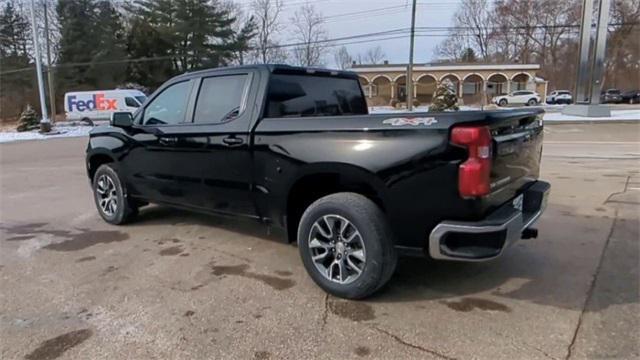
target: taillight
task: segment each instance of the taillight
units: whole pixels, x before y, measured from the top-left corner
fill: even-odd
[[[474,197],[486,195],[490,193],[490,178],[492,150],[492,139],[490,131],[487,126],[463,126],[453,128],[451,136],[451,140],[454,144],[466,147],[468,151],[468,159],[459,166],[458,186],[459,192],[462,197]]]

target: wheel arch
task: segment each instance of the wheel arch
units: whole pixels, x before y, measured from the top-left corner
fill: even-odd
[[[87,160],[87,170],[90,181],[93,181],[93,179],[97,170],[101,165],[109,163],[114,163],[115,161],[114,157],[104,152],[98,152],[89,156]]]
[[[351,192],[360,194],[371,200],[385,212],[386,194],[382,181],[373,173],[365,169],[352,165],[340,163],[311,164],[292,182],[288,192],[285,207],[287,238],[289,242],[295,242],[297,237],[297,229],[302,214],[309,205],[321,197],[338,192]]]

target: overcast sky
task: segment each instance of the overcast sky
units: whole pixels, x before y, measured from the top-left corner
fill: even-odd
[[[371,33],[410,27],[412,0],[309,0],[324,16],[327,20],[325,25],[329,38],[337,38],[367,33]],[[452,16],[461,0],[418,0],[416,16],[416,27],[425,26],[433,27],[452,26]],[[359,53],[364,53],[368,48],[380,45],[391,63],[408,63],[409,49],[409,36],[404,38],[345,45],[353,56]],[[419,63],[429,62],[436,59],[435,47],[445,37],[441,36],[427,36],[423,35],[415,38],[414,62]],[[293,14],[306,1],[300,0],[284,0],[282,19],[285,25]],[[281,42],[292,42],[290,33],[286,31]],[[328,65],[333,65],[333,55],[328,53],[325,60]],[[245,7],[252,1],[249,0],[235,0]],[[350,41],[357,41],[370,40],[370,38],[365,38]],[[346,15],[344,14],[367,12],[358,14]]]

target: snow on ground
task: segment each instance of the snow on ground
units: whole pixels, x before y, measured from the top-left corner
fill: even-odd
[[[555,113],[546,113],[544,117],[545,121],[608,121],[635,120],[640,120],[640,109],[634,109],[630,110],[611,110],[611,117],[597,117],[589,118],[571,115],[565,115],[559,112]]]
[[[41,134],[38,130],[21,132],[11,131],[0,132],[0,143],[27,140],[40,140],[56,138],[72,137],[87,136],[93,127],[89,126],[55,126],[50,134]]]
[[[640,109],[618,110],[611,110],[611,117],[589,118],[571,115],[565,115],[556,109],[549,111],[551,109],[546,109],[544,120],[552,122],[555,121],[576,121],[580,122],[585,121],[611,121],[632,120],[636,120],[640,121]],[[370,107],[369,109],[370,113],[375,114],[400,113],[408,112],[406,109],[397,109],[387,106],[381,106],[377,107]],[[480,108],[467,106],[461,106],[460,111],[467,111],[480,110]],[[428,111],[428,106],[421,106],[413,109],[416,112],[424,112]],[[518,109],[519,108],[496,108],[500,110]]]

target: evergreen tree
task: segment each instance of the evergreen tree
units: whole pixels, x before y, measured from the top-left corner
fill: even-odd
[[[460,109],[457,104],[458,99],[455,93],[455,86],[449,79],[445,79],[438,83],[435,91],[433,97],[432,103],[429,108],[428,112],[456,111]]]
[[[462,53],[460,58],[462,63],[474,63],[478,60],[475,52],[473,48],[467,47],[468,48],[464,49]]]
[[[113,87],[123,80],[125,73],[123,64],[113,63],[104,64],[104,62],[123,60],[127,58],[123,41],[125,35],[120,19],[120,15],[110,2],[106,0],[59,0],[56,8],[60,24],[61,37],[60,42],[59,61],[63,66],[60,72],[60,85],[68,89],[74,89],[88,88],[92,89]],[[76,63],[93,63],[88,65],[80,65]]]
[[[101,0],[96,5],[95,12],[95,16],[97,27],[94,31],[94,43],[95,51],[92,55],[92,61],[97,63],[88,68],[88,76],[93,79],[97,88],[109,88],[120,84],[125,80],[126,68],[123,63],[108,63],[111,61],[120,61],[127,58],[126,47],[124,43],[126,35],[120,19],[121,16],[109,0]]]
[[[217,1],[203,0],[136,0],[129,10],[135,18],[128,37],[128,47],[130,52],[138,54],[145,53],[157,57],[168,56],[174,72],[179,73],[207,67],[213,67],[225,65],[240,51],[248,48],[248,42],[255,34],[255,22],[250,21],[237,32],[233,30],[232,25],[235,20],[228,9],[223,8]],[[149,25],[144,31],[160,41],[152,43],[141,38],[144,34],[133,31],[134,27],[143,28],[143,24]],[[129,68],[141,77],[140,69],[151,65],[136,65]]]
[[[127,52],[130,57],[134,59],[148,58],[149,59],[157,59],[150,61],[140,61],[130,62],[127,69],[128,80],[152,89],[156,88],[169,78],[177,74],[172,64],[171,55],[171,43],[161,34],[159,30],[140,17],[133,19],[127,35]]]
[[[28,131],[36,129],[39,127],[38,115],[31,105],[27,104],[26,108],[21,114],[18,120],[18,123],[16,129],[19,132]]]
[[[249,50],[250,46],[250,41],[257,35],[257,31],[258,25],[254,16],[250,16],[246,21],[239,29],[234,36],[233,45],[234,56],[237,60],[238,64],[242,65],[245,61],[245,53]]]
[[[59,63],[64,64],[90,62],[96,50],[93,41],[96,26],[94,13],[95,3],[93,0],[59,0],[56,9],[59,18],[61,37],[59,47]],[[63,87],[74,88],[84,84],[87,87],[96,86],[87,75],[88,66],[67,66],[59,69],[58,84]]]
[[[7,1],[0,14],[0,68],[4,69],[19,68],[27,66],[29,62],[29,55],[27,49],[29,40],[30,28],[28,20],[21,14],[17,12],[15,5],[13,1]]]
[[[5,2],[0,10],[0,70],[4,72],[9,70],[29,67],[30,59],[28,49],[30,42],[30,27],[27,17],[17,9],[14,0]],[[11,118],[18,115],[22,109],[24,104],[29,101],[33,94],[34,72],[23,72],[11,73],[0,74],[0,118]]]

